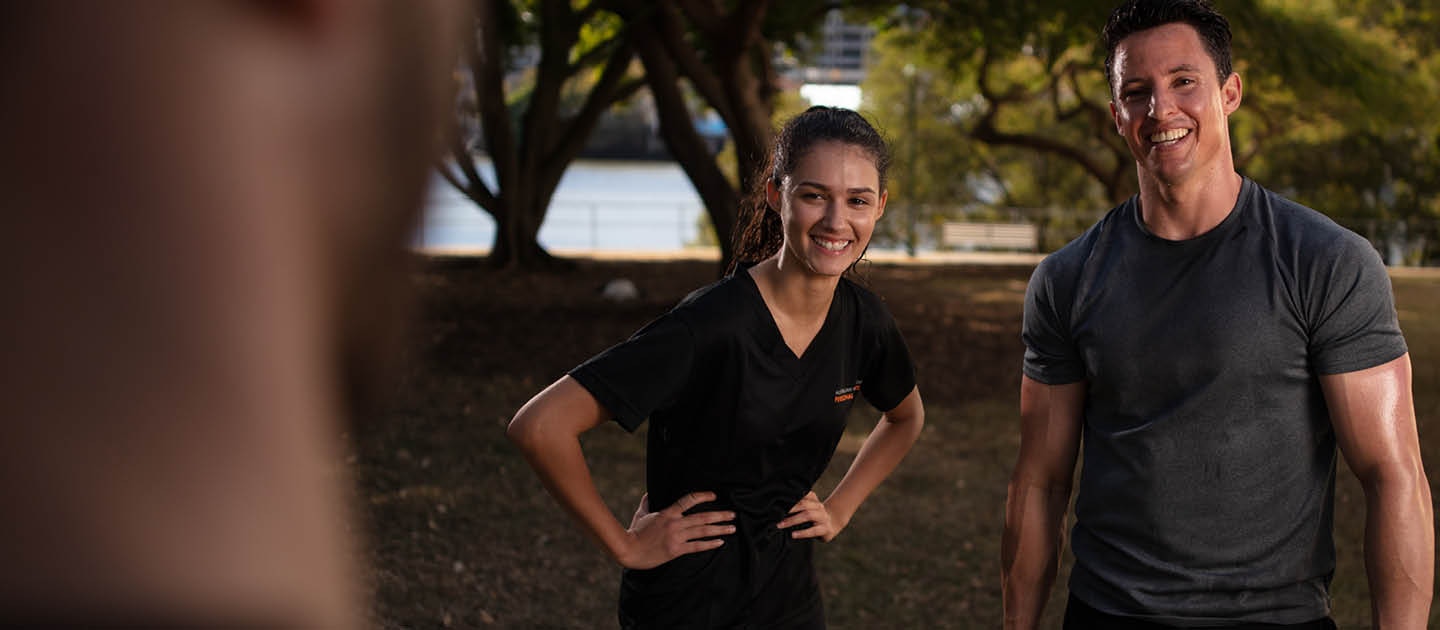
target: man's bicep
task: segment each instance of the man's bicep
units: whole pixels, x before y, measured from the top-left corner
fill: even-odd
[[[1073,471],[1080,443],[1086,385],[1084,381],[1055,385],[1047,384],[1027,376],[1022,376],[1020,403],[1021,419],[1021,442],[1019,459],[1017,463],[1017,475],[1037,475],[1051,480],[1068,482]]]
[[[1367,369],[1321,376],[1320,381],[1340,448],[1352,470],[1363,480],[1382,473],[1388,465],[1419,465],[1419,448],[1411,386],[1411,367],[1408,353],[1394,360]]]

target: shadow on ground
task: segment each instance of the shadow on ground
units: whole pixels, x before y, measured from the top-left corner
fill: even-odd
[[[427,259],[415,275],[421,303],[413,347],[389,413],[379,423],[354,429],[350,462],[366,531],[375,624],[385,628],[612,628],[619,571],[573,527],[502,433],[520,404],[580,361],[623,339],[692,290],[716,279],[714,262],[582,262],[575,271],[557,274],[502,273],[486,269],[470,258]],[[999,547],[1006,482],[1018,443],[1015,405],[1020,357],[1019,318],[1028,266],[915,266],[875,264],[862,277],[889,304],[916,358],[928,415],[925,434],[899,470],[874,494],[839,539],[821,547],[818,562],[831,628],[994,628],[1000,626]],[[1396,278],[1397,298],[1415,362],[1415,391],[1430,479],[1440,479],[1440,436],[1433,435],[1440,408],[1440,278]],[[1364,498],[1343,468],[1337,494],[1337,545],[1341,556],[1334,591],[1340,627],[1365,627],[1369,614],[1360,547]],[[643,439],[609,425],[584,436],[587,457],[612,511],[627,520],[643,490]],[[819,491],[832,487],[879,414],[857,404],[850,431]],[[642,289],[639,300],[617,305],[600,297],[605,281],[626,276]],[[1048,610],[1047,627],[1055,627],[1063,595],[1063,575]]]

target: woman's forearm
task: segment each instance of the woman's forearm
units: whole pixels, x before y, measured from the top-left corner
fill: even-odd
[[[899,406],[885,414],[865,441],[847,473],[825,501],[825,505],[842,528],[848,523],[863,502],[896,467],[909,451],[922,432],[924,420],[923,409],[917,388]]]

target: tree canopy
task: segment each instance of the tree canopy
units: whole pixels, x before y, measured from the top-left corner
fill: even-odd
[[[915,115],[923,132],[898,142],[922,144],[916,163],[900,165],[898,174],[911,186],[904,191],[923,203],[962,207],[971,204],[1095,211],[1135,193],[1134,162],[1112,126],[1098,34],[1114,2],[1042,0],[1023,3],[983,0],[908,2],[913,11],[871,13],[883,32],[876,41],[874,64],[865,85],[866,104],[888,129],[905,129]],[[1439,93],[1440,62],[1434,37],[1438,14],[1434,1],[1337,3],[1305,1],[1221,0],[1217,5],[1232,23],[1236,68],[1245,82],[1245,102],[1231,120],[1238,169],[1357,228],[1400,221],[1411,238],[1429,231],[1429,251],[1436,251],[1440,193],[1434,177],[1438,125],[1431,111]],[[918,86],[921,96],[911,111],[905,94]]]
[[[770,148],[780,80],[773,65],[777,46],[791,46],[819,29],[825,12],[838,6],[877,25],[862,108],[895,140],[894,199],[920,223],[938,222],[957,213],[1000,215],[1016,207],[1047,228],[1045,247],[1056,247],[1102,211],[1136,191],[1133,161],[1112,123],[1098,34],[1115,0],[919,0],[906,2],[795,0],[477,0],[477,38],[465,66],[469,96],[459,109],[463,127],[480,129],[496,174],[493,183],[481,178],[468,146],[458,146],[442,173],[497,220],[497,240],[491,256],[499,265],[544,266],[551,261],[535,239],[558,180],[606,109],[644,90],[653,102],[663,141],[701,195],[726,261],[740,203]],[[1245,84],[1245,102],[1230,121],[1238,169],[1255,179],[1399,249],[1408,261],[1434,258],[1440,250],[1440,125],[1430,109],[1440,98],[1440,0],[1216,0],[1233,28],[1235,65]],[[717,157],[700,136],[693,120],[707,107],[723,119],[733,143]],[[886,221],[879,236],[893,243],[906,241],[907,221]]]

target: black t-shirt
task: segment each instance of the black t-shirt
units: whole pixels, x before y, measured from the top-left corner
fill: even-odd
[[[857,393],[881,411],[895,408],[916,386],[911,358],[893,319],[876,296],[842,277],[837,287],[824,324],[801,357],[787,347],[749,272],[743,270],[694,293],[626,341],[587,361],[569,373],[631,432],[648,418],[647,483],[651,509],[663,509],[691,491],[714,491],[720,499],[695,510],[734,509],[738,531],[716,550],[683,556],[653,570],[623,572],[620,617],[626,627],[725,627],[746,623],[761,627],[803,626],[824,619],[810,558],[811,542],[795,540],[775,526],[810,489],[828,466]]]
[[[1135,197],[1116,208],[1086,233],[1045,260],[1031,278],[1024,314],[1025,374],[1048,385],[1086,380],[1082,466],[1071,547],[1077,561],[1070,582],[1071,593],[1098,610],[1181,626],[1240,620],[1264,623],[1302,623],[1328,614],[1328,585],[1335,566],[1332,531],[1336,443],[1317,376],[1365,369],[1405,354],[1387,273],[1371,244],[1323,216],[1244,179],[1236,206],[1222,224],[1195,239],[1168,242],[1145,230]]]

